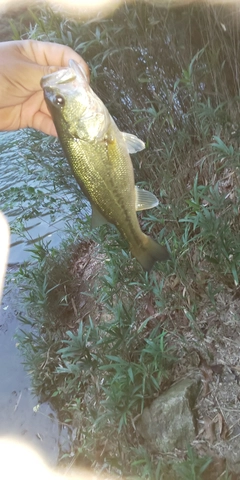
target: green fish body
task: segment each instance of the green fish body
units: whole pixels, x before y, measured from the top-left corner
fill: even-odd
[[[78,183],[92,206],[92,226],[95,227],[107,222],[114,224],[129,244],[132,255],[139,261],[145,270],[149,271],[157,260],[165,260],[169,258],[166,248],[161,246],[141,231],[137,216],[136,211],[151,208],[159,203],[154,194],[138,189],[135,185],[133,168],[129,152],[133,153],[144,149],[144,143],[133,135],[120,132],[105,106],[90,87],[84,73],[79,65],[71,59],[68,69],[63,69],[42,78],[41,84],[47,105],[53,119],[62,147]]]

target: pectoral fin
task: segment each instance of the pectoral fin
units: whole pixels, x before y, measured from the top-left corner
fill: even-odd
[[[146,210],[158,206],[159,202],[156,196],[150,192],[147,191],[143,189],[139,189],[136,185],[135,188],[135,196],[136,194],[135,201],[135,205],[136,211]]]
[[[98,211],[94,205],[92,205],[92,211],[91,228],[93,229],[98,227],[104,224],[110,224],[102,214]]]
[[[122,133],[123,137],[128,149],[128,152],[131,154],[135,153],[144,149],[145,149],[145,143],[137,137],[135,135],[123,132]]]

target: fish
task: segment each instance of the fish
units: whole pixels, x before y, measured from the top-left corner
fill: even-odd
[[[106,223],[113,224],[127,241],[132,255],[142,266],[145,271],[150,271],[156,261],[166,261],[169,257],[168,250],[143,232],[140,227],[136,212],[158,206],[158,200],[152,193],[135,186],[134,172],[130,154],[138,152],[145,148],[144,142],[132,134],[121,132],[104,104],[91,88],[85,73],[81,66],[73,60],[70,60],[68,66],[41,78],[41,84],[48,109],[51,115],[63,150],[77,182],[91,204],[92,210],[92,229]]]

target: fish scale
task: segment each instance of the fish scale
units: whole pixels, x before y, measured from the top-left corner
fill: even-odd
[[[129,244],[132,255],[136,257],[145,270],[149,271],[157,260],[167,260],[169,256],[166,248],[160,245],[141,231],[136,212],[139,202],[141,209],[154,207],[159,203],[153,194],[135,188],[134,173],[129,151],[134,152],[143,149],[143,142],[133,135],[120,132],[117,126],[104,105],[90,87],[83,71],[74,61],[70,61],[69,67],[44,77],[41,82],[46,102],[53,119],[62,147],[77,181],[91,203],[93,212],[93,224],[99,224],[108,222],[114,224]]]
[[[123,188],[119,189],[119,182],[116,188],[114,175],[117,170],[107,170],[107,178],[103,176],[105,175],[107,163],[112,163],[113,157],[109,152],[105,145],[100,149],[101,161],[104,166],[102,176],[98,164],[96,167],[94,163],[88,160],[92,157],[92,149],[96,147],[91,144],[91,148],[87,147],[79,140],[73,150],[70,145],[70,149],[73,153],[69,161],[76,179],[82,179],[78,181],[83,185],[83,189],[88,198],[94,199],[94,203],[96,207],[101,208],[102,212],[108,221],[115,224],[121,230],[121,224],[119,221],[115,211],[115,217],[109,210],[109,198],[106,200],[105,192],[108,191],[110,197],[118,207],[120,210],[124,220],[128,222],[128,226],[131,230],[131,234],[135,237],[138,230],[141,232],[135,211],[131,209],[136,219],[135,223],[125,207],[125,195],[128,195],[128,200],[132,195],[132,205],[134,205],[135,198],[133,194],[134,190],[129,188],[129,186],[125,181],[126,173],[121,165],[122,172],[119,172],[119,165],[117,165],[118,175],[119,181],[123,176],[122,187]],[[122,233],[126,237],[128,236],[124,229]],[[97,150],[99,150],[99,146],[97,146]],[[135,239],[137,243],[139,242]]]

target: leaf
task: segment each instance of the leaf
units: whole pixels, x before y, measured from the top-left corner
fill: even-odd
[[[134,382],[134,378],[133,371],[131,367],[129,367],[128,370],[128,374],[130,379],[133,384]]]
[[[149,295],[147,301],[145,309],[149,317],[150,316],[151,316],[155,314],[156,308],[155,310],[153,295]]]
[[[205,438],[210,442],[208,443],[213,444],[216,439],[215,424],[214,420],[211,420],[208,416],[204,417],[204,424]]]
[[[203,390],[202,394],[204,398],[205,397],[210,393],[210,387],[209,385],[211,381],[212,383],[213,378],[211,369],[209,368],[207,364],[204,364],[201,368],[201,372],[202,372],[204,379],[203,386]]]
[[[224,417],[220,411],[217,415],[216,422],[218,425],[220,438],[224,440],[226,440],[228,436],[229,432],[229,430],[225,420]]]
[[[59,391],[58,390],[54,392],[51,396],[51,397],[55,397],[59,395]]]

